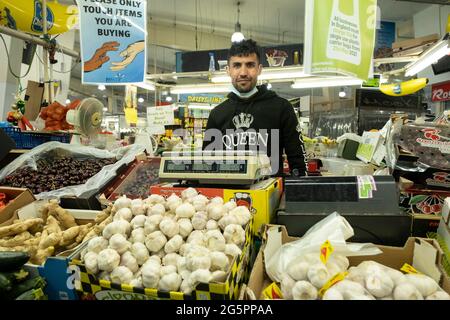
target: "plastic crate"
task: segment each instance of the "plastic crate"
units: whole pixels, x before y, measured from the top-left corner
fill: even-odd
[[[2,127],[2,130],[11,138],[15,141],[17,149],[31,149],[37,146],[47,142],[54,141],[65,143],[69,143],[72,135],[65,133],[49,133],[30,131],[22,131],[18,128],[14,127]]]

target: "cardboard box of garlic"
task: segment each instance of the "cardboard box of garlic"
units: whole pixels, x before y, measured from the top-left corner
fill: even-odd
[[[435,300],[450,299],[450,278],[442,270],[442,252],[437,242],[431,239],[416,238],[410,237],[403,247],[377,246],[383,253],[371,256],[361,256],[347,257],[332,253],[325,265],[320,260],[320,253],[314,254],[309,253],[299,259],[294,260],[292,264],[288,266],[281,283],[275,283],[280,293],[278,299],[331,300],[373,300],[377,299],[392,300]],[[264,244],[255,261],[244,296],[245,300],[266,299],[274,299],[267,295],[265,289],[269,286],[274,284],[266,272],[264,261]],[[284,226],[274,226],[274,234],[279,237],[281,244],[291,243],[300,239],[289,236]],[[343,276],[331,285],[329,281],[336,272]],[[338,271],[330,272],[331,264],[338,265]],[[408,269],[404,267],[405,263],[415,267]],[[326,277],[321,281],[322,276],[327,274],[332,276]],[[400,272],[406,269],[406,273]],[[418,274],[413,273],[417,270]]]
[[[113,220],[103,231],[101,236],[91,239],[88,244],[78,251],[71,263],[77,272],[76,286],[80,299],[115,300],[145,299],[204,300],[224,300],[237,299],[242,283],[248,279],[248,265],[253,245],[253,218],[246,206],[237,206],[235,202],[224,203],[223,198],[217,197],[210,199],[198,194],[195,189],[189,188],[182,192],[181,197],[173,194],[166,198],[160,195],[153,194],[144,200],[122,197],[116,200],[113,206]]]

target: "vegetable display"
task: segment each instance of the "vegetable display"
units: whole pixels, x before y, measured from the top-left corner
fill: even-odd
[[[245,228],[252,216],[246,207],[237,207],[235,203],[224,203],[222,198],[208,199],[191,187],[183,191],[180,197],[173,194],[166,199],[162,196],[154,194],[145,199],[130,199],[125,196],[118,198],[113,205],[113,221],[103,231],[102,235],[91,239],[88,245],[81,253],[81,258],[85,264],[87,271],[102,279],[121,284],[127,284],[137,287],[156,288],[162,291],[180,291],[189,295],[198,283],[208,283],[212,281],[223,282],[230,271],[230,267],[234,257],[240,255],[245,239]]]
[[[106,225],[111,222],[110,214],[111,208],[109,207],[96,217],[94,223],[90,223],[83,225],[78,225],[72,215],[58,205],[56,201],[52,200],[44,206],[41,213],[42,217],[23,220],[17,220],[11,225],[0,227],[0,271],[17,268],[17,265],[22,265],[29,260],[32,264],[42,265],[48,257],[73,248],[84,241],[86,241],[102,233]]]
[[[84,184],[90,178],[99,172],[104,166],[112,164],[117,160],[113,159],[93,159],[79,160],[69,157],[62,157],[60,158],[53,158],[41,159],[37,161],[37,170],[34,170],[30,167],[22,167],[6,177],[3,181],[0,181],[0,185],[22,188],[29,188],[35,194],[59,189],[67,186]]]

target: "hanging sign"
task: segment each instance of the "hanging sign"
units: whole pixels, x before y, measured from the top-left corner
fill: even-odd
[[[149,126],[152,125],[171,125],[175,123],[173,106],[169,105],[171,106],[152,107],[148,107],[147,110],[147,121]]]
[[[444,83],[440,83],[432,85],[432,101],[435,102],[446,101],[450,101],[450,82],[446,82]]]
[[[377,0],[306,0],[305,33],[305,73],[309,74],[332,73],[338,73],[365,80],[372,76],[372,60],[375,42],[376,26]]]
[[[124,112],[126,121],[129,126],[136,126],[138,121],[137,100],[137,86],[128,85],[126,86]]]
[[[217,104],[221,103],[226,100],[226,96],[224,95],[212,94],[203,94],[199,93],[201,94],[181,94],[179,97],[179,102],[188,103],[198,103],[213,104]]]
[[[82,73],[82,84],[127,84],[143,82],[146,71],[146,0],[99,0],[95,1],[87,0],[79,0],[81,52],[83,68]]]

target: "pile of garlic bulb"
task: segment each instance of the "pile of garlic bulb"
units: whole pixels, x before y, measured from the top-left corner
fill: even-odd
[[[166,199],[162,196],[153,194],[146,199],[129,199],[124,196],[116,200],[113,207],[113,221],[104,228],[102,236],[91,239],[81,256],[87,270],[102,279],[121,284],[128,284],[135,287],[155,288],[162,291],[180,291],[189,295],[198,283],[223,282],[227,276],[233,259],[241,254],[246,240],[245,228],[253,216],[245,206],[238,206],[232,201],[226,203],[219,197],[209,199],[192,188],[183,190],[181,197],[173,194]]]
[[[280,284],[284,299],[305,300],[313,300],[320,299],[319,290],[337,273],[348,271],[346,277],[329,288],[321,298],[325,300],[421,300],[449,300],[450,296],[444,291],[439,286],[433,279],[423,274],[404,274],[399,271],[383,265],[374,261],[364,261],[356,267],[349,267],[349,260],[344,256],[337,254],[332,254],[326,264],[322,263],[319,254],[311,253],[299,257],[293,260],[286,269]]]

